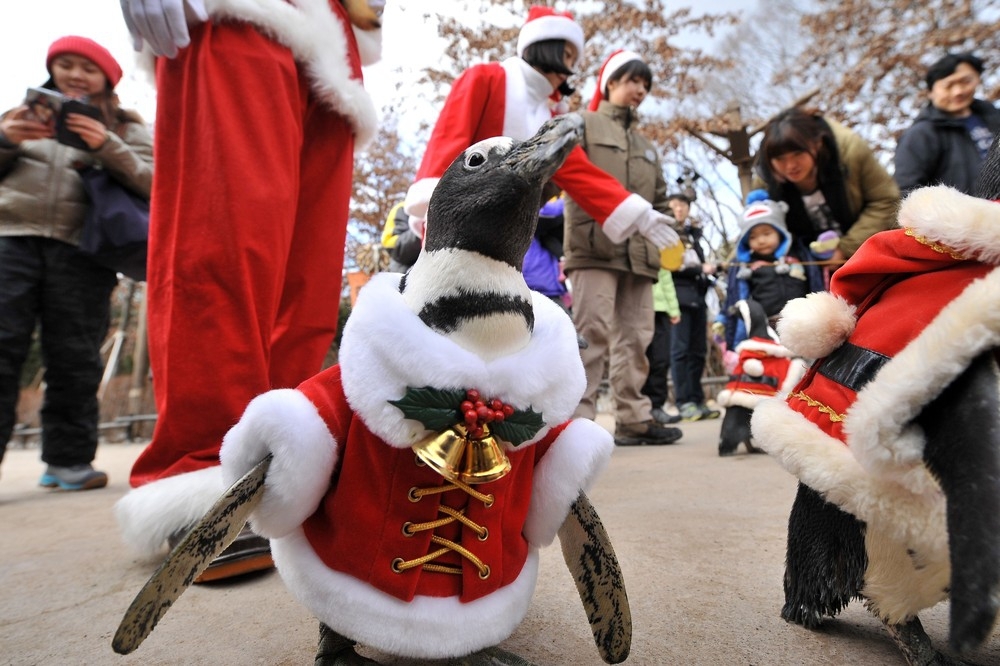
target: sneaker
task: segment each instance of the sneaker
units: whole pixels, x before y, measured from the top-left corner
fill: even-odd
[[[687,422],[700,420],[706,417],[698,404],[692,402],[683,404],[679,407],[679,411],[681,420]]]
[[[47,488],[57,488],[70,491],[95,489],[105,487],[108,482],[107,474],[93,469],[90,463],[65,466],[48,465],[39,482],[39,486]]]
[[[634,424],[622,425],[617,425],[614,436],[615,444],[621,446],[656,445],[672,444],[682,437],[682,430],[675,428],[662,426],[651,420]]]
[[[214,582],[274,568],[273,558],[271,554],[269,540],[253,532],[246,524],[234,541],[210,563],[208,567],[195,579],[194,583]],[[181,530],[168,538],[168,544],[171,549],[175,548],[186,535],[188,530]]]
[[[680,421],[681,417],[678,415],[668,413],[660,407],[653,407],[650,413],[654,421],[659,424],[663,425],[676,423]]]
[[[709,407],[704,403],[700,404],[702,405],[698,405],[698,409],[700,410],[702,415],[701,419],[714,419],[719,418],[721,413],[719,410],[713,409]]]

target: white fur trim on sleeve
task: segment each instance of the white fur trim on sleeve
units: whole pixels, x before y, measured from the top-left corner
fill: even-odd
[[[220,455],[224,475],[228,484],[235,482],[270,451],[274,456],[266,477],[264,494],[251,519],[255,531],[266,538],[282,537],[298,526],[313,513],[327,490],[337,457],[336,443],[314,405],[300,392],[291,388],[269,391],[251,401],[241,419],[224,437]]]
[[[579,493],[586,490],[604,468],[609,460],[614,447],[611,433],[589,419],[575,419],[560,434],[535,469],[531,502],[523,533],[532,545],[539,547],[551,544]]]
[[[621,243],[636,231],[636,223],[651,207],[650,203],[637,194],[631,194],[619,204],[602,224],[602,230],[612,242]]]
[[[853,331],[856,324],[855,314],[856,308],[840,297],[827,292],[818,292],[789,301],[782,310],[778,324],[778,336],[784,346],[796,355],[811,359],[817,359],[825,357],[846,341]]]
[[[932,239],[954,250],[983,262],[996,265],[1000,262],[1000,206],[995,202],[971,196],[945,186],[934,186],[914,190],[900,205],[899,224],[920,236]]]

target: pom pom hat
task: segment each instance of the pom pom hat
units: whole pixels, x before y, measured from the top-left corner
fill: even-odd
[[[558,12],[551,8],[540,6],[532,6],[529,10],[527,19],[519,33],[516,48],[518,56],[522,56],[526,48],[534,43],[547,40],[562,39],[574,45],[577,51],[576,65],[582,56],[584,48],[584,34],[580,25],[576,23],[570,12]]]
[[[754,201],[745,208],[739,224],[739,235],[737,243],[737,259],[742,262],[747,262],[751,260],[751,251],[749,245],[749,236],[751,229],[761,224],[767,224],[777,231],[781,240],[774,256],[780,257],[786,255],[791,243],[791,237],[787,229],[785,218],[788,208],[787,203],[768,199]]]
[[[641,61],[642,59],[637,53],[623,49],[619,49],[611,54],[605,61],[598,74],[597,87],[588,109],[592,111],[596,111],[601,100],[605,99],[604,94],[608,83],[621,68],[630,62],[635,61]]]
[[[88,38],[80,36],[64,36],[53,42],[49,47],[46,59],[46,68],[51,75],[51,63],[56,57],[66,54],[78,55],[86,58],[95,63],[105,76],[112,88],[116,86],[122,77],[122,68],[108,50],[96,42]]]

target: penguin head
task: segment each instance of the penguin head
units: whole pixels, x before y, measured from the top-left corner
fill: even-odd
[[[535,232],[543,188],[581,138],[584,121],[576,114],[569,114],[547,121],[533,137],[521,143],[501,136],[476,143],[459,155],[437,183],[429,203],[423,251],[399,285],[405,302],[427,326],[454,339],[458,344],[488,359],[522,348],[529,341],[534,322],[531,294],[521,272],[525,255]]]
[[[453,162],[434,189],[429,205],[424,250],[431,251],[453,248],[472,251],[508,264],[520,270],[537,223],[543,186],[562,164],[569,152],[579,141],[583,121],[578,114],[570,114],[547,121],[535,136],[521,143],[505,137],[490,138],[472,145]]]

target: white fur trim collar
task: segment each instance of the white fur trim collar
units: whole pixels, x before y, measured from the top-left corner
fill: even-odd
[[[430,386],[441,389],[475,388],[488,397],[496,397],[518,409],[530,408],[541,413],[547,426],[559,424],[571,417],[586,386],[574,327],[568,315],[545,296],[532,292],[535,324],[531,339],[525,349],[487,362],[429,328],[406,305],[398,288],[401,274],[381,273],[375,275],[363,288],[345,327],[340,351],[343,385],[348,402],[372,432],[394,447],[408,447],[429,433],[419,422],[405,419],[399,409],[387,401],[403,398],[407,388]]]

